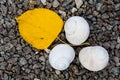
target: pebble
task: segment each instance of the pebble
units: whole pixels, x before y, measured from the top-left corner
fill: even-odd
[[[41,79],[35,78],[33,79],[35,80],[39,80]]]
[[[120,45],[120,37],[117,38],[117,43],[119,43]]]
[[[58,70],[55,71],[58,76],[61,72]]]
[[[41,66],[41,64],[39,63],[35,64],[34,63],[33,69],[40,68]]]
[[[45,62],[45,58],[46,57],[42,56],[38,59],[41,61]]]
[[[94,3],[93,0],[89,0],[89,3],[92,4]]]
[[[104,19],[110,18],[109,17],[105,12],[102,16],[103,20]]]
[[[46,5],[46,0],[41,0],[42,4],[45,5]]]
[[[52,7],[52,4],[48,2],[46,4],[46,8],[48,8],[48,9]]]
[[[114,75],[118,75],[119,73],[119,68],[114,67],[113,69],[112,67],[112,73],[113,71]]]
[[[115,11],[120,10],[120,3],[119,3],[115,5],[115,10],[117,10]]]
[[[24,57],[20,58],[20,61],[19,61],[21,65],[23,65],[27,64],[27,62],[25,58]]]
[[[7,13],[7,7],[3,5],[0,6],[0,11],[1,11],[3,16],[5,16]]]
[[[71,11],[73,13],[75,13],[77,10],[74,6]]]
[[[97,3],[96,7],[98,11],[100,11],[102,6],[102,3]]]
[[[0,57],[0,62],[4,61],[4,58],[2,57]]]
[[[116,12],[117,16],[120,16],[120,10]]]
[[[60,15],[61,14],[64,18],[66,16],[66,12],[65,12],[61,10],[58,11]]]
[[[120,59],[118,57],[114,57],[114,60],[117,66],[120,64]]]
[[[83,3],[83,0],[75,0],[76,6],[78,8],[78,10]]]
[[[117,44],[116,47],[116,49],[120,49],[120,44]]]
[[[60,2],[59,4],[58,0],[54,0],[53,3],[53,7],[55,7],[55,8],[59,6]]]
[[[4,74],[4,80],[9,80],[9,78],[7,74]]]

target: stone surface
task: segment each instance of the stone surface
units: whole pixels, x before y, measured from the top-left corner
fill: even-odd
[[[0,80],[35,80],[33,79],[40,80],[60,80],[58,79],[65,80],[116,80],[120,79],[120,74],[119,70],[120,62],[119,56],[120,57],[120,27],[120,16],[119,18],[120,12],[120,0],[76,0],[80,2],[76,4],[75,0],[4,0],[0,0]],[[85,42],[89,42],[91,46],[98,45],[103,46],[106,50],[107,48],[110,58],[110,60],[108,66],[104,69],[98,72],[92,72],[85,69],[80,63],[78,59],[78,54],[80,50],[84,47],[88,46],[89,45],[81,46],[71,46],[75,49],[76,53],[76,56],[74,60],[70,65],[69,68],[63,71],[58,71],[52,68],[48,61],[49,51],[56,45],[61,43],[63,43],[56,39],[49,48],[50,49],[43,50],[39,50],[35,49],[25,41],[24,40],[20,35],[18,29],[18,24],[14,18],[19,16],[26,11],[35,8],[46,8],[54,11],[60,15],[64,22],[70,17],[73,16],[81,16],[85,18],[88,22],[91,30],[90,35],[87,41]],[[64,32],[64,28],[61,33],[58,35],[60,39],[67,43],[68,43],[65,36]],[[55,7],[53,7],[53,3],[54,1],[58,1],[60,3],[55,4]]]

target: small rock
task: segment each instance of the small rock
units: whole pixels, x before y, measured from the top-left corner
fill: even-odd
[[[1,15],[5,16],[7,13],[7,7],[3,5],[0,6],[0,11],[3,13]]]
[[[34,63],[33,69],[40,68],[41,66],[41,64],[39,63],[35,64]]]
[[[52,4],[48,2],[46,4],[46,8],[48,8],[48,9],[52,7]]]
[[[93,15],[96,16],[99,14],[97,11],[93,11]]]
[[[46,53],[50,53],[50,49],[44,49]]]
[[[118,75],[119,73],[119,69],[115,67],[111,69],[113,70],[111,71],[115,74],[113,75]]]
[[[106,41],[103,45],[106,49],[110,48],[110,44],[107,42]]]
[[[46,57],[42,56],[38,59],[41,61],[45,62],[45,58]]]
[[[109,25],[108,24],[107,29],[111,31],[113,27],[114,26]]]
[[[5,72],[4,76],[4,80],[9,80],[9,78],[7,74]]]
[[[60,2],[59,4],[58,0],[54,0],[53,3],[53,7],[55,7],[55,8],[59,6]]]
[[[117,43],[119,43],[120,45],[120,37],[117,38]]]
[[[71,11],[73,13],[77,11],[77,9],[73,7]]]
[[[66,16],[66,12],[65,12],[61,10],[59,10],[59,12],[64,18]]]
[[[73,66],[72,68],[72,72],[73,71],[75,75],[78,75],[78,71],[79,73],[78,68],[77,66]]]
[[[24,47],[23,50],[23,52],[27,54],[31,52],[31,51],[30,47]]]
[[[26,74],[27,73],[30,73],[31,70],[29,69],[25,69]]]
[[[1,62],[0,65],[0,70],[4,69],[2,70],[4,70],[7,65],[7,63],[5,62]]]
[[[75,0],[76,6],[79,10],[80,7],[83,3],[83,1],[81,0]]]
[[[110,18],[109,17],[105,12],[102,16],[103,20],[104,19]]]
[[[35,80],[39,80],[41,79],[35,78],[33,79]]]
[[[120,49],[120,44],[117,44],[116,47],[116,49]]]
[[[61,71],[57,70],[55,71],[58,76],[60,73],[60,72]]]
[[[41,0],[42,4],[45,5],[46,5],[46,0]]]
[[[17,12],[20,16],[23,12],[23,10],[22,9],[18,9]]]
[[[118,57],[114,57],[114,60],[116,64],[117,66],[120,62],[119,63],[120,59]]]
[[[119,3],[115,5],[115,10],[119,10],[120,8],[120,3]]]
[[[102,3],[98,3],[96,7],[98,11],[100,11],[102,6]]]
[[[27,62],[25,58],[24,57],[20,59],[20,64],[23,65],[27,64]]]
[[[16,47],[17,50],[21,50],[22,48],[23,47],[19,44],[17,44]]]
[[[93,0],[89,0],[89,3],[92,4],[94,3]]]
[[[4,61],[4,58],[2,57],[0,57],[0,62]]]

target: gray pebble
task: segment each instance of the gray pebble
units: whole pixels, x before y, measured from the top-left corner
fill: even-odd
[[[116,49],[120,49],[120,44],[117,44],[116,47]]]
[[[110,18],[109,17],[105,12],[102,16],[103,20],[104,19]]]
[[[118,75],[120,72],[119,68],[115,67],[113,69],[112,67],[112,72],[116,75]]]
[[[116,12],[117,16],[120,16],[120,10]]]
[[[120,10],[120,3],[119,3],[115,5],[115,10],[117,10],[115,11]]]
[[[21,65],[23,65],[27,64],[27,62],[25,58],[24,57],[20,58],[20,61],[19,61]]]
[[[96,7],[99,12],[101,9],[102,3],[97,3],[97,6]]]
[[[0,11],[1,11],[3,16],[5,16],[7,13],[7,7],[3,5],[0,6]]]
[[[7,74],[4,74],[4,80],[9,80],[9,78]]]
[[[4,61],[4,58],[2,57],[0,57],[0,62]]]

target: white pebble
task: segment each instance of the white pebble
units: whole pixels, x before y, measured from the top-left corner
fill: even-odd
[[[64,70],[68,68],[70,64],[73,60],[75,56],[75,52],[73,48],[70,46],[66,44],[60,44],[56,46],[50,51],[49,58],[49,62],[52,67],[58,70]]]
[[[76,16],[74,16],[70,18],[66,21],[64,26],[66,38],[70,43],[75,45],[79,45],[87,40],[88,37],[90,32],[89,26],[86,20],[82,17]]]
[[[73,13],[77,11],[77,9],[73,7],[71,11]]]
[[[91,71],[98,71],[104,69],[107,65],[109,60],[109,56],[107,50],[100,46],[91,46],[89,47],[84,48],[80,51],[79,55],[79,59],[82,65],[87,69]]]
[[[55,8],[59,6],[60,2],[59,4],[58,0],[54,0],[53,3],[53,7],[55,7]]]
[[[41,0],[42,4],[45,5],[46,5],[46,0]]]
[[[77,8],[81,8],[80,7],[83,3],[83,1],[81,0],[75,0],[76,6]]]

